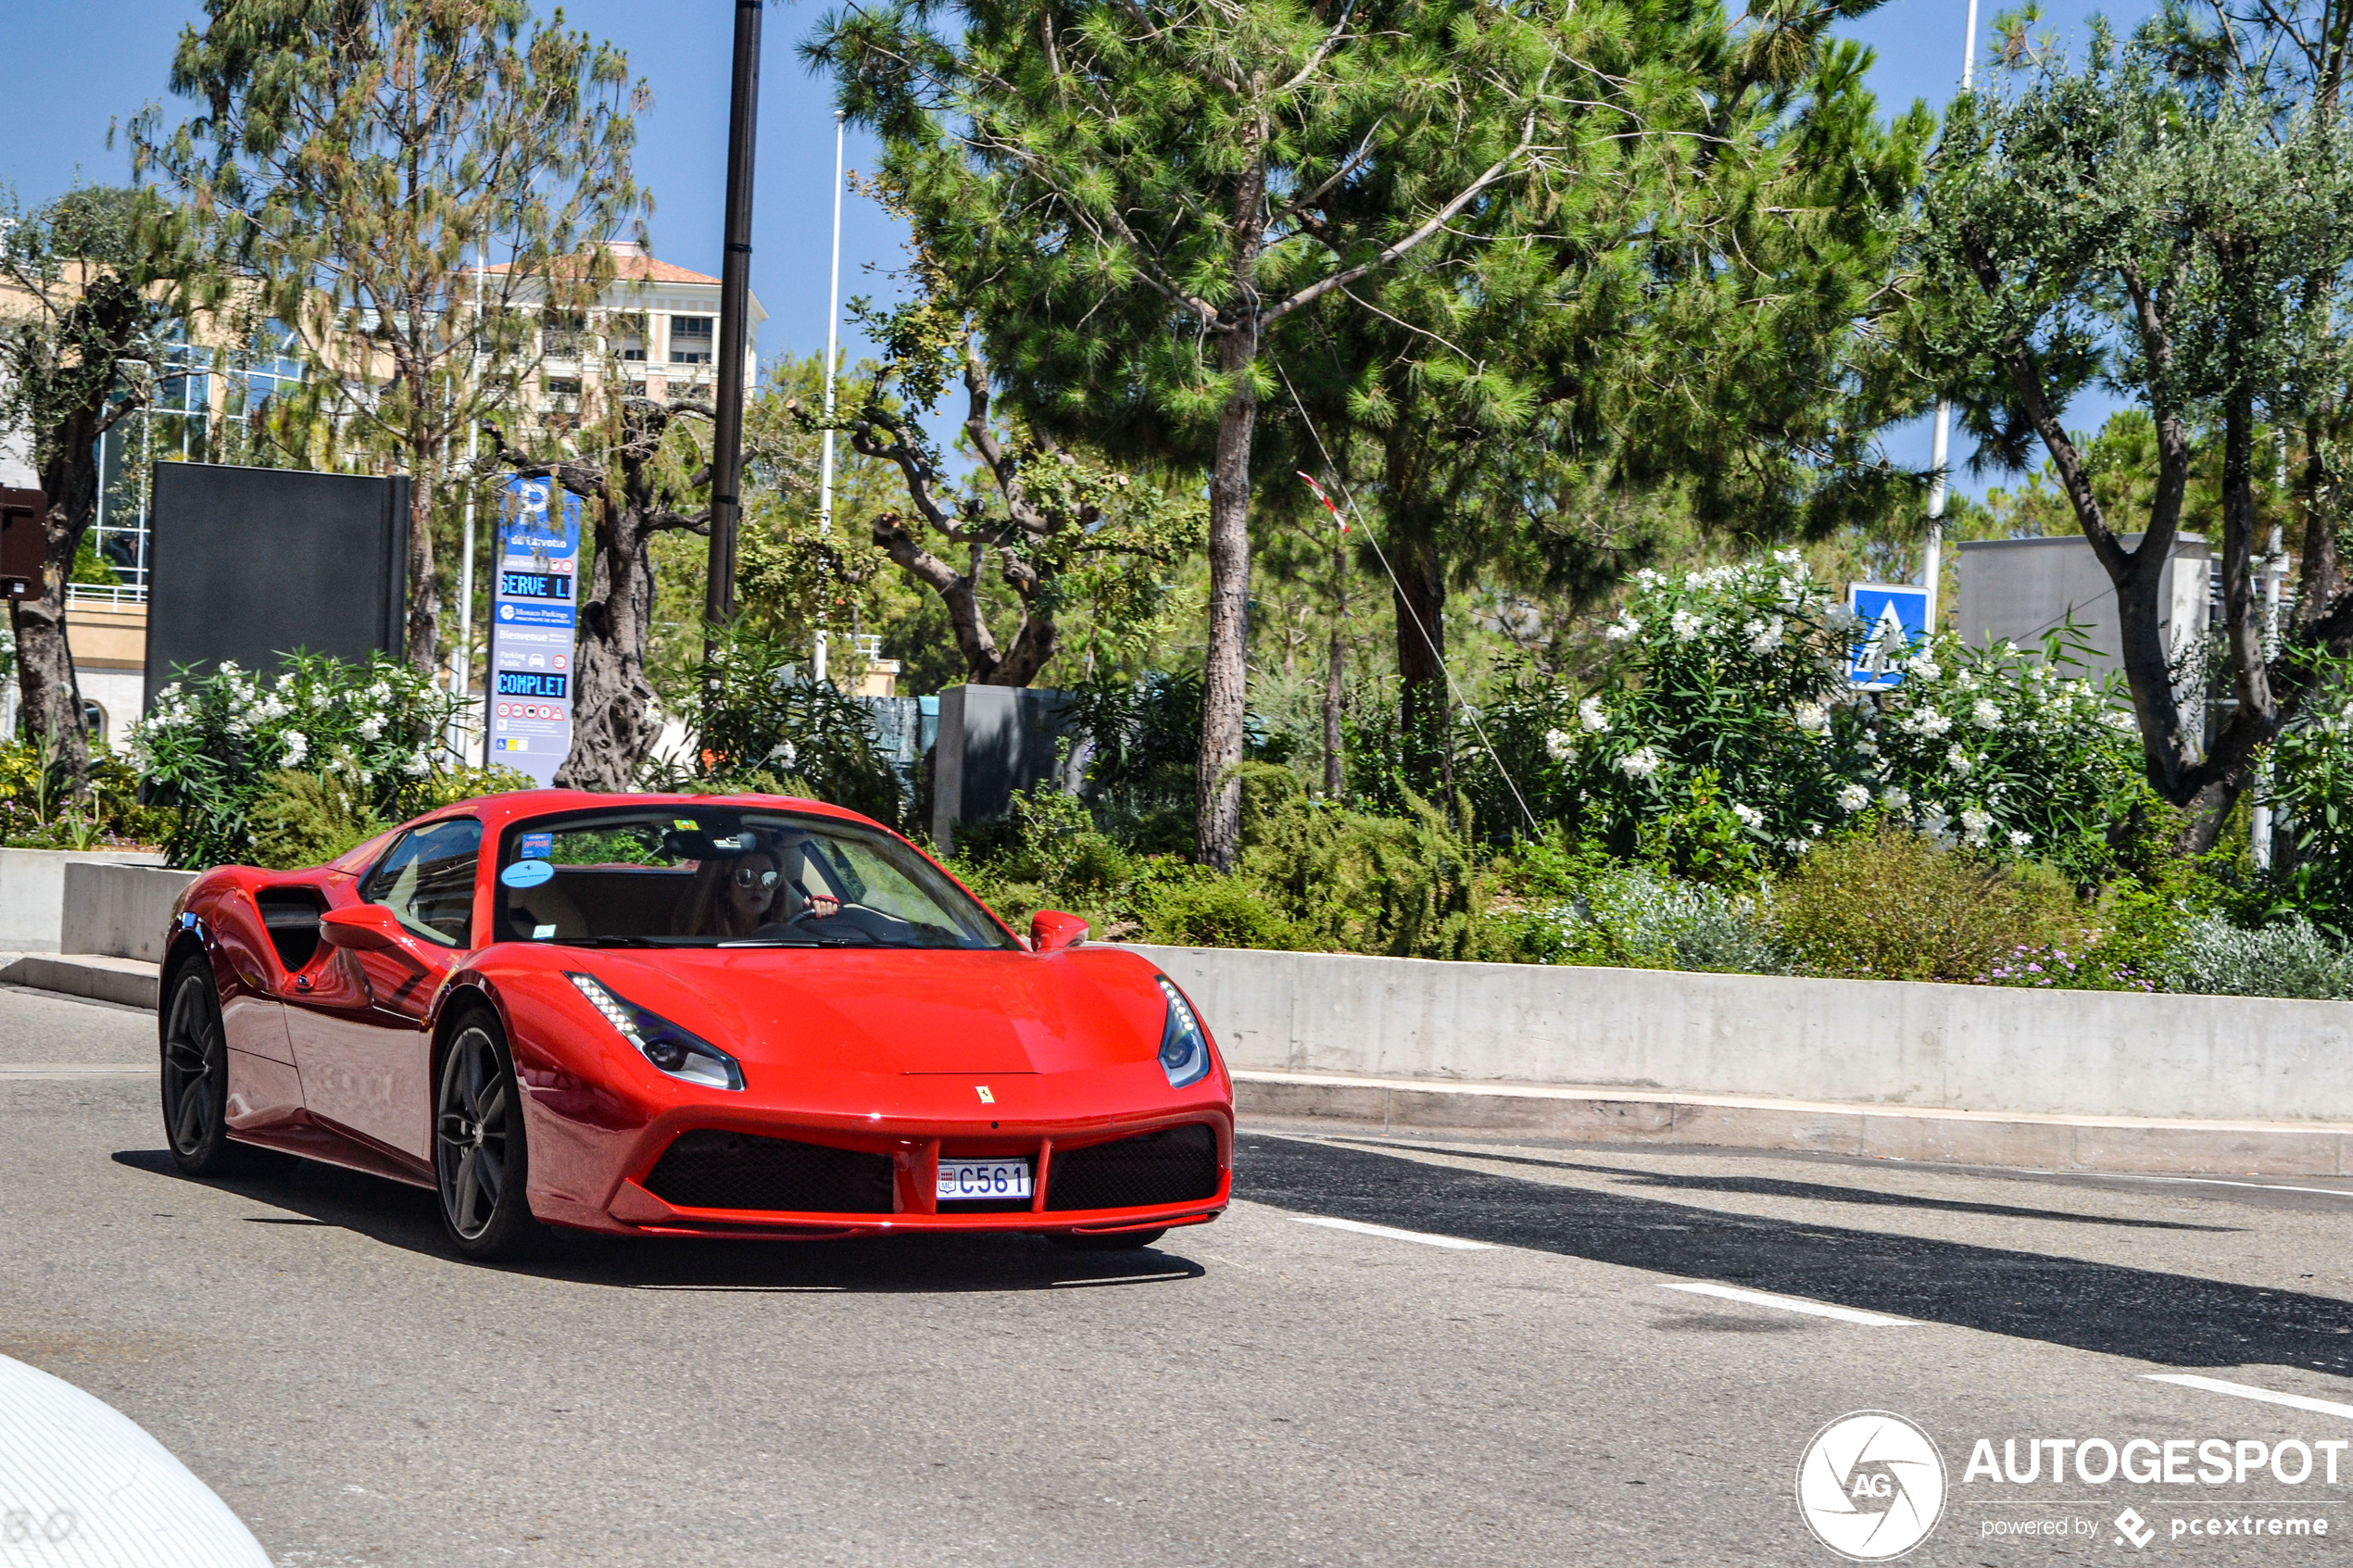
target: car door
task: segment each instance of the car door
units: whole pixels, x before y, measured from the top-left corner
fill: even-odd
[[[396,944],[378,950],[333,949],[310,988],[285,996],[286,1017],[308,1110],[321,1120],[418,1161],[429,1161],[433,1089],[428,1014],[447,975],[471,949],[482,830],[479,820],[469,816],[440,819],[416,827],[397,839],[358,886],[359,899],[386,907],[404,931]]]

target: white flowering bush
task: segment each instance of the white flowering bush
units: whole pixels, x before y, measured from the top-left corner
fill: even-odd
[[[2101,881],[2117,861],[2116,837],[2149,802],[2137,732],[2119,678],[2070,678],[2072,646],[2064,633],[2032,657],[2009,645],[1977,651],[1947,633],[1906,663],[1904,683],[1876,701],[1851,704],[1843,743],[1868,769],[1882,809],[1931,836],[2004,856],[2026,856],[2057,864],[2086,883]]]
[[[1840,831],[1885,822],[1994,857],[2053,859],[2092,883],[2117,862],[2109,834],[2147,803],[2133,722],[2115,683],[2070,679],[2071,646],[2063,635],[2035,656],[2009,647],[1971,651],[1946,634],[1908,661],[1901,686],[1880,694],[1852,689],[1845,670],[1858,626],[1849,608],[1787,550],[1764,559],[1673,577],[1644,571],[1605,635],[1618,653],[1600,689],[1583,694],[1532,681],[1495,710],[1488,727],[1535,811],[1582,837],[1701,876],[1750,873],[1790,861]],[[1517,808],[1489,781],[1476,784],[1489,820],[1509,820]]]
[[[169,852],[173,866],[196,867],[251,859],[259,811],[282,790],[280,775],[300,772],[322,780],[359,818],[397,821],[435,796],[443,734],[456,701],[426,677],[380,655],[363,666],[313,655],[296,655],[274,676],[247,671],[228,661],[210,673],[185,676],[163,687],[131,735],[131,759],[145,784],[150,804],[176,813]]]
[[[1743,875],[1795,852],[1872,801],[1875,784],[1864,763],[1839,744],[1846,650],[1856,622],[1845,605],[1814,577],[1794,551],[1676,577],[1645,571],[1605,635],[1618,654],[1605,685],[1584,695],[1532,681],[1498,709],[1489,727],[1535,810],[1579,834],[1703,875]],[[1467,767],[1483,799],[1491,786],[1477,778],[1485,759],[1474,758]]]

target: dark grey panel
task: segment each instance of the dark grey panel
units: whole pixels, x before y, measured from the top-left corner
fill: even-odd
[[[145,685],[147,699],[183,665],[206,670],[230,659],[247,669],[274,669],[283,653],[300,650],[358,661],[379,650],[396,654],[403,648],[409,483],[406,477],[374,478],[309,471],[162,462],[155,466]]]

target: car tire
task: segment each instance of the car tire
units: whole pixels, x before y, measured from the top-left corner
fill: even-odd
[[[483,1262],[530,1256],[541,1247],[546,1234],[530,1211],[527,1197],[528,1160],[519,1086],[504,1032],[494,1014],[480,1009],[469,1011],[455,1025],[437,1076],[434,1129],[434,1164],[439,1211],[451,1244],[464,1256]]]
[[[1068,1250],[1094,1252],[1126,1251],[1147,1248],[1159,1240],[1166,1232],[1160,1229],[1095,1234],[1075,1233],[1053,1233],[1047,1236],[1048,1242]]]
[[[290,1163],[283,1157],[234,1143],[227,1128],[228,1056],[221,1010],[208,960],[200,954],[186,959],[171,972],[160,997],[159,1022],[161,1107],[169,1151],[175,1166],[185,1175],[203,1177],[262,1173]]]

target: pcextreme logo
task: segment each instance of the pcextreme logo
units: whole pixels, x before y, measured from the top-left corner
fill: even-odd
[[[1929,1536],[1941,1517],[1946,1494],[1946,1473],[1940,1452],[1926,1433],[1907,1419],[1884,1411],[1861,1411],[1838,1418],[1821,1429],[1806,1448],[1798,1468],[1795,1491],[1800,1512],[1817,1537],[1833,1551],[1852,1561],[1872,1562],[1892,1560],[1908,1552]]]

